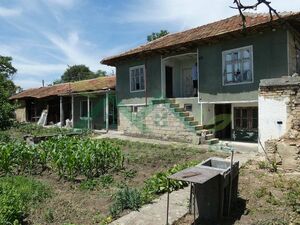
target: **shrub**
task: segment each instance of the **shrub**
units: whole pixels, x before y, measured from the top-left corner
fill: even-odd
[[[137,210],[142,206],[142,197],[140,191],[136,190],[138,189],[133,189],[126,186],[125,187],[119,190],[114,197],[114,202],[110,208],[110,212],[113,218],[116,218],[122,211],[126,209]]]
[[[0,224],[8,224],[6,225],[15,224],[21,224],[26,217],[29,210],[32,206],[42,201],[46,198],[50,196],[50,190],[45,186],[39,182],[33,180],[28,178],[18,176],[16,177],[6,177],[0,178]]]
[[[172,168],[165,172],[161,172],[154,175],[152,177],[145,181],[145,186],[143,192],[143,198],[145,202],[148,202],[152,200],[155,196],[156,195],[165,193],[169,191],[171,192],[172,191],[180,189],[189,185],[185,182],[172,180],[169,180],[169,190],[168,187],[168,181],[167,177],[180,171],[189,167],[193,166],[197,164],[197,162],[188,162],[190,163],[186,163],[178,165],[173,166]]]

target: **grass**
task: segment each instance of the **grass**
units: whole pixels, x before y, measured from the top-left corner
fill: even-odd
[[[20,224],[24,221],[31,209],[35,207],[35,205],[49,197],[52,194],[49,188],[41,183],[30,178],[19,176],[13,177],[4,177],[0,178],[0,224]]]

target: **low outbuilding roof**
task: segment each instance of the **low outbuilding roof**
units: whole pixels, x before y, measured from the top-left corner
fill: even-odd
[[[243,29],[242,20],[240,14],[232,17],[228,18],[192,29],[177,33],[169,34],[146,44],[138,47],[117,55],[105,58],[100,62],[107,65],[114,66],[117,62],[128,57],[139,56],[155,52],[161,53],[172,48],[179,49],[183,47],[183,51],[185,46],[196,44],[204,44],[214,40],[215,41],[227,35],[231,36],[239,34],[243,34],[245,30]],[[249,31],[259,28],[267,26],[271,24],[278,24],[279,20],[275,15],[271,22],[269,13],[262,13],[258,14],[254,13],[245,13],[246,19],[246,30]],[[280,13],[280,18],[286,21],[294,20],[296,19],[299,23],[300,12],[287,12],[283,13]]]
[[[84,92],[91,92],[112,89],[110,90],[114,90],[116,85],[116,77],[114,76],[108,76],[104,77],[101,77],[93,79],[67,83],[59,84],[51,86],[36,88],[29,89],[21,92],[15,95],[10,98],[11,100],[29,98],[35,98],[39,99],[52,96],[56,96],[65,95]]]

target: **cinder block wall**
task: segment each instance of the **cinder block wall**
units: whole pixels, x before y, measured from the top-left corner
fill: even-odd
[[[131,136],[139,136],[143,137],[159,139],[164,140],[171,140],[184,142],[198,144],[199,142],[199,137],[196,133],[189,129],[181,119],[165,104],[153,104],[146,106],[140,106],[137,108],[137,112],[133,112],[132,107],[119,107],[119,123],[118,130],[124,132],[124,134]]]

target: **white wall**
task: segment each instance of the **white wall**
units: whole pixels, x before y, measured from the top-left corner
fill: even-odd
[[[265,141],[272,139],[276,139],[280,137],[285,134],[286,130],[287,118],[287,107],[288,97],[280,97],[275,99],[274,97],[270,97],[260,96],[259,99],[259,136],[261,144],[265,147]],[[283,122],[281,123],[283,124],[278,124],[279,121]]]

